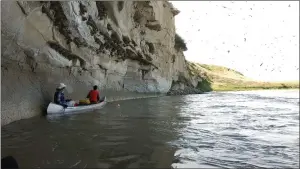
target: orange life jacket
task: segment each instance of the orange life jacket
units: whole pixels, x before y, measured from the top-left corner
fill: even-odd
[[[89,98],[90,102],[98,102],[99,94],[98,90],[91,90],[89,93]]]

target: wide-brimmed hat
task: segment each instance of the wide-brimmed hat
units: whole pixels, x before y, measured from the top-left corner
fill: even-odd
[[[64,83],[60,83],[60,86],[59,84],[58,89],[62,89],[66,87],[66,86]]]

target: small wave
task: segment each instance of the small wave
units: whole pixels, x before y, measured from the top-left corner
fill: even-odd
[[[76,166],[84,165],[93,166],[93,162],[88,163],[87,159],[92,159],[98,155],[106,159],[114,159],[107,162],[109,166],[114,166],[116,162],[137,160],[136,164],[145,160],[147,164],[156,165],[165,163],[182,168],[199,168],[204,166],[226,168],[299,168],[299,105],[299,101],[289,97],[285,98],[266,96],[255,96],[245,93],[241,94],[231,93],[212,93],[205,95],[196,95],[158,98],[147,100],[126,101],[122,104],[122,108],[117,110],[114,106],[103,108],[104,113],[89,113],[82,115],[66,116],[54,119],[46,119],[34,123],[30,122],[25,123],[21,122],[6,126],[2,128],[2,152],[7,154],[14,153],[21,157],[22,164],[29,165],[24,167],[32,168],[30,162],[46,160],[55,152],[56,157],[69,157],[64,159],[67,164],[74,164],[79,156],[85,156],[85,160]],[[38,151],[45,152],[36,157]],[[40,166],[45,169],[48,166]],[[135,158],[137,154],[142,155]]]

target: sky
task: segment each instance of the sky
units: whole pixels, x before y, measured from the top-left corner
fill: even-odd
[[[299,1],[217,1],[169,1],[181,12],[175,18],[176,32],[186,41],[188,50],[184,53],[187,60],[207,64],[211,64],[225,66],[234,69],[255,80],[270,81],[288,81],[299,80]]]

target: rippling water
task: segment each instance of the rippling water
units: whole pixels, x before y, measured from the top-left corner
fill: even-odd
[[[108,104],[105,108],[98,112],[46,118],[36,118],[16,122],[6,126],[2,127],[2,146],[1,153],[2,157],[9,155],[15,156],[21,167],[46,168],[60,167],[77,168],[118,168],[122,167],[135,168],[164,167],[185,168],[200,167],[233,168],[240,167],[263,168],[299,168],[299,95],[298,91],[288,91],[225,92],[196,95],[164,97],[147,99],[122,101]]]

